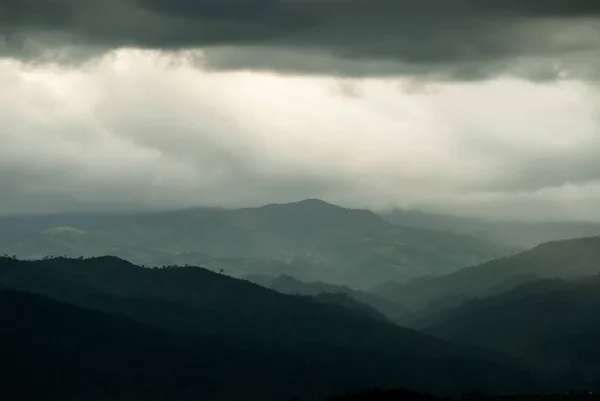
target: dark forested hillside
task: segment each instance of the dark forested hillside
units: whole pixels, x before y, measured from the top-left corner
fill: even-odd
[[[12,349],[11,358],[25,361],[15,373],[15,383],[31,374],[44,374],[56,365],[55,374],[63,378],[46,384],[51,390],[45,397],[64,395],[64,388],[56,389],[53,385],[70,376],[76,366],[80,373],[74,376],[78,384],[89,390],[109,379],[123,384],[133,377],[137,378],[122,389],[136,395],[145,394],[191,394],[198,398],[207,393],[224,396],[239,388],[254,399],[260,394],[302,394],[312,397],[375,386],[392,387],[404,385],[419,389],[435,388],[437,392],[461,392],[475,387],[494,391],[514,391],[531,388],[532,382],[529,374],[519,367],[511,367],[508,360],[494,361],[490,355],[395,326],[351,308],[303,297],[283,295],[248,282],[234,279],[198,268],[144,269],[115,258],[97,258],[88,260],[56,259],[28,262],[4,258],[0,260],[0,287],[35,293],[77,306],[64,307],[40,297],[18,301],[7,299],[0,304],[7,310],[3,315],[4,347]],[[117,365],[114,378],[108,371],[111,363]],[[12,323],[22,315],[28,318],[17,325]],[[78,307],[96,310],[90,316]],[[24,303],[33,310],[23,309],[18,302]],[[10,292],[5,297],[24,297]],[[157,381],[146,385],[149,376]],[[91,377],[97,370],[100,374],[97,379]],[[86,350],[97,345],[98,351]]]
[[[267,346],[246,341],[240,342],[230,338],[198,338],[137,323],[117,314],[107,314],[57,302],[32,294],[5,290],[0,292],[0,340],[3,352],[2,398],[6,400],[78,400],[83,399],[106,400],[124,399],[129,400],[188,400],[207,399],[220,400],[255,399],[289,399],[294,395],[309,399],[323,399],[325,395],[343,388],[353,387],[352,381],[369,383],[376,376],[357,375],[359,365],[366,367],[376,355],[368,352],[349,351],[342,348],[305,346],[294,349],[272,345]],[[389,373],[392,365],[380,368],[375,366],[377,374]]]
[[[72,257],[112,255],[124,258],[138,264],[155,265],[185,264],[202,265],[215,270],[225,269],[229,275],[263,274],[277,275],[289,274],[307,281],[321,281],[350,285],[363,288],[390,280],[403,280],[425,274],[442,274],[503,255],[503,251],[488,243],[467,235],[394,226],[370,211],[346,209],[317,200],[308,200],[300,202],[234,210],[202,208],[170,212],[104,216],[47,216],[0,219],[0,254],[5,252],[22,258],[35,259],[51,255]]]
[[[500,295],[471,301],[457,308],[448,310],[428,322],[427,331],[443,337],[471,344],[500,350],[525,359],[537,369],[550,372],[563,381],[567,381],[572,387],[600,391],[600,320],[597,315],[600,308],[600,276],[570,282],[559,280],[545,280],[526,284]]]

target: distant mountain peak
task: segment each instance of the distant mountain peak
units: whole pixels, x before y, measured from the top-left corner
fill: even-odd
[[[388,225],[392,224],[383,219],[381,216],[367,209],[345,207],[314,198],[311,198],[302,200],[284,203],[269,204],[258,208],[255,210],[278,210],[279,212],[300,211],[300,212],[318,215],[321,213],[328,213],[338,215],[350,216],[351,215],[366,217],[367,216],[371,220]]]
[[[86,232],[77,228],[69,226],[56,226],[58,227],[54,227],[46,229],[42,231],[42,234],[49,235],[82,235],[86,234]]]
[[[307,199],[302,200],[294,202],[291,203],[302,204],[313,204],[318,205],[316,204],[332,206],[337,206],[317,198],[309,198]]]
[[[262,208],[279,207],[311,207],[315,208],[317,207],[330,208],[343,209],[343,207],[326,202],[326,201],[315,198],[304,199],[304,200],[288,202],[280,203],[275,203],[269,204],[262,206]]]

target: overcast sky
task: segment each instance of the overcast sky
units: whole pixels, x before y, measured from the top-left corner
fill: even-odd
[[[600,2],[596,0],[207,0],[0,0],[0,214],[65,211],[176,208],[205,205],[244,206],[317,197],[342,205],[380,209],[397,207],[509,219],[600,220]]]

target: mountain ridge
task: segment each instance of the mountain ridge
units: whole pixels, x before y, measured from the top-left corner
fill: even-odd
[[[466,235],[421,230],[394,226],[373,212],[362,209],[347,209],[318,200],[306,200],[285,204],[270,204],[258,208],[230,209],[198,208],[166,212],[111,216],[104,222],[98,216],[82,217],[65,216],[62,221],[60,216],[44,219],[12,219],[10,224],[3,225],[0,218],[0,254],[4,252],[27,259],[35,259],[50,255],[75,257],[82,256],[88,257],[111,254],[145,265],[186,264],[213,266],[217,270],[224,268],[236,274],[291,274],[304,280],[329,282],[363,288],[390,280],[404,280],[424,274],[440,274],[502,255],[503,251],[488,243]],[[81,235],[71,235],[58,227],[70,227],[86,232]],[[246,259],[243,264],[234,261],[241,258]],[[43,235],[49,229],[54,235]],[[292,264],[301,268],[287,269]],[[272,266],[266,272],[262,266]],[[82,225],[76,224],[79,217]]]
[[[492,295],[530,281],[545,278],[562,278],[569,279],[596,274],[600,271],[600,236],[549,242],[541,244],[530,250],[515,255],[507,256],[462,269],[452,273],[436,277],[426,277],[413,280],[405,284],[389,283],[376,287],[373,292],[412,309],[423,309],[435,301],[443,305],[445,299],[450,307],[474,297]]]

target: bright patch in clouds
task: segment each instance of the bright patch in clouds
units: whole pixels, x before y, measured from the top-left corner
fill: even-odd
[[[600,200],[600,98],[597,85],[571,80],[537,83],[506,77],[477,82],[422,83],[411,78],[350,80],[318,77],[296,77],[254,72],[206,72],[187,54],[178,59],[157,52],[123,49],[80,67],[32,66],[0,58],[0,164],[0,213],[93,209],[170,208],[204,205],[240,206],[317,197],[346,205],[377,208],[404,206],[466,214],[518,218],[600,219],[596,206]]]

